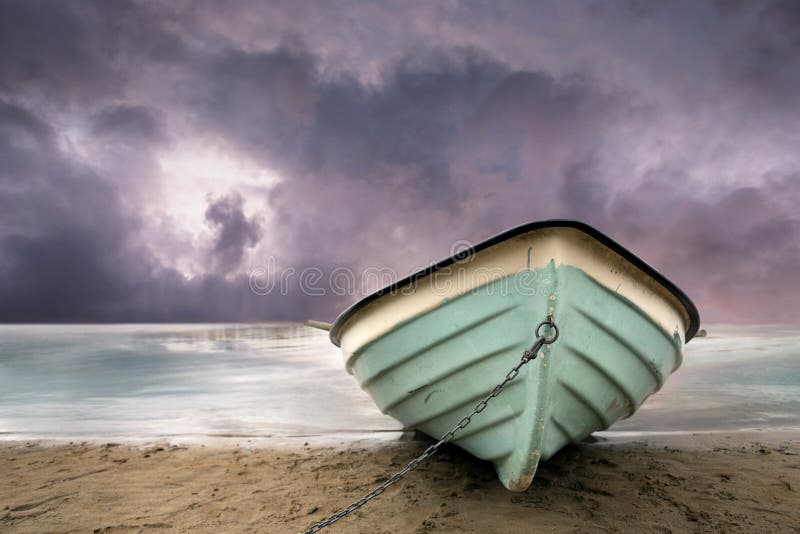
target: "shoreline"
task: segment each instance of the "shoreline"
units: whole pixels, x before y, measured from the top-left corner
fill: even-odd
[[[222,448],[242,447],[247,448],[290,449],[301,448],[307,445],[318,448],[379,447],[396,442],[413,441],[431,441],[429,437],[413,430],[387,429],[383,430],[346,430],[320,433],[316,432],[288,434],[192,434],[145,436],[86,435],[80,436],[59,436],[51,437],[30,434],[0,433],[0,447],[32,443],[42,446],[103,445],[110,443],[141,448],[161,444],[198,447],[203,446]],[[703,448],[707,442],[712,442],[717,439],[754,440],[760,439],[772,444],[785,440],[800,440],[800,427],[758,428],[649,431],[610,430],[594,432],[584,443],[632,443],[673,444],[688,448]]]
[[[558,531],[620,531],[671,532],[716,530],[789,532],[800,523],[800,432],[785,433],[765,431],[685,435],[660,435],[636,440],[600,439],[569,446],[540,467],[530,489],[512,494],[501,486],[490,464],[474,458],[450,445],[364,509],[340,521],[330,532],[490,532],[502,523],[504,532],[528,531],[532,525]],[[417,456],[430,442],[408,439],[404,441],[353,442],[325,447],[305,442],[298,445],[231,443],[180,444],[154,440],[139,443],[109,442],[0,441],[0,474],[6,482],[0,489],[0,530],[7,532],[74,531],[115,532],[249,532],[297,532],[355,500]]]

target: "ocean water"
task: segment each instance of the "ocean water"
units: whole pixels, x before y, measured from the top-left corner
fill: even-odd
[[[50,325],[0,326],[0,436],[7,439],[64,438],[254,437],[325,435],[360,435],[400,429],[400,424],[378,412],[367,395],[359,389],[352,377],[345,372],[337,349],[331,345],[325,333],[295,324],[165,325]]]
[[[683,365],[669,378],[662,390],[651,396],[633,416],[614,425],[611,430],[618,431],[669,432],[673,431],[716,430],[800,429],[800,326],[774,325],[712,325],[707,327],[709,337],[692,339],[686,346]]]
[[[402,425],[379,412],[344,369],[338,349],[330,344],[325,333],[294,324],[176,325],[0,325],[0,439],[54,439],[265,438],[396,438]],[[609,433],[649,433],[757,429],[800,428],[800,327],[711,325],[709,337],[693,340],[686,348],[684,364],[633,417],[616,423]]]

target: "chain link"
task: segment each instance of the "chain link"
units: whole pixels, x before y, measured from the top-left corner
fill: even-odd
[[[332,524],[360,508],[383,493],[405,475],[416,468],[419,464],[437,452],[441,446],[452,440],[456,433],[468,426],[474,416],[482,412],[493,398],[497,397],[508,384],[516,378],[523,366],[537,357],[539,351],[544,345],[551,344],[558,338],[559,332],[550,314],[547,319],[538,325],[535,331],[536,339],[532,346],[524,352],[521,359],[507,374],[503,381],[496,385],[486,397],[476,404],[471,413],[465,416],[449,431],[442,436],[439,441],[429,447],[419,456],[411,461],[403,468],[367,494],[338,512],[310,526],[303,534],[313,534]],[[545,325],[553,331],[553,335],[549,338],[539,333]]]

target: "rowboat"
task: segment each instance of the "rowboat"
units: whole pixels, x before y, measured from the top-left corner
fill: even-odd
[[[452,442],[477,457],[493,462],[502,485],[513,491],[523,491],[530,485],[540,461],[546,461],[565,445],[576,442],[634,413],[648,397],[660,389],[668,376],[681,366],[684,346],[698,331],[699,319],[696,307],[680,289],[628,250],[587,224],[569,220],[548,220],[516,227],[461,251],[361,299],[341,314],[330,327],[330,340],[342,350],[346,368],[385,414],[436,439],[448,431],[518,363],[522,354],[536,340],[535,328],[546,317],[552,317],[561,333],[558,342],[542,346],[537,358],[522,368],[519,374]]]

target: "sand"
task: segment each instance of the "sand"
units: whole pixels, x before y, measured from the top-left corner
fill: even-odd
[[[800,435],[782,436],[767,433],[664,437],[643,441],[583,443],[566,448],[539,469],[532,487],[524,493],[508,493],[497,480],[491,465],[450,447],[357,513],[341,521],[324,532],[655,532],[800,532]],[[362,495],[426,448],[424,441],[398,441],[331,447],[308,446],[284,447],[143,445],[86,443],[58,444],[39,442],[0,444],[0,532],[297,532]]]

